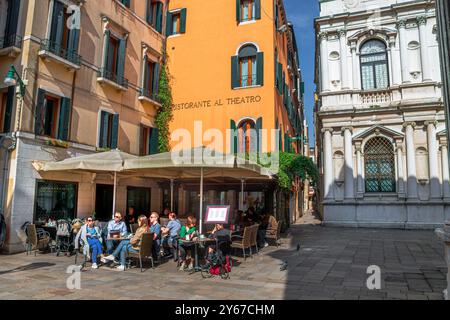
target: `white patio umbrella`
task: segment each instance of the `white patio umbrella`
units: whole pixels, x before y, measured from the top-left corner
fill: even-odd
[[[104,172],[112,173],[114,181],[113,202],[113,210],[112,215],[114,216],[116,207],[117,173],[123,172],[124,168],[124,161],[138,158],[138,157],[121,151],[117,149],[109,151],[69,158],[59,161],[33,161],[32,164],[37,171],[49,172],[52,171],[64,171],[87,172],[97,173]]]
[[[203,211],[203,192],[204,178],[223,177],[229,177],[239,179],[264,179],[269,180],[273,177],[271,172],[255,163],[239,159],[235,155],[219,153],[204,147],[200,147],[191,149],[168,152],[132,159],[129,159],[124,162],[124,170],[129,173],[134,173],[145,177],[173,179],[190,178],[200,178],[200,203],[199,207],[200,227],[200,233],[202,233]],[[173,197],[173,183],[171,183],[171,200]]]

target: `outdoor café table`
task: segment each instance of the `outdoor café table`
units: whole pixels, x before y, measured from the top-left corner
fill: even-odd
[[[201,271],[200,268],[199,264],[198,251],[198,247],[201,243],[204,247],[206,243],[216,243],[216,240],[214,239],[209,238],[205,237],[206,238],[196,238],[196,240],[189,240],[191,241],[181,240],[184,243],[182,244],[193,245],[194,245],[194,259],[195,261],[194,272],[198,272]]]

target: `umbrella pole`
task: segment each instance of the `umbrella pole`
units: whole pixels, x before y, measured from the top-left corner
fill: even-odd
[[[170,179],[170,194],[171,192],[170,196],[171,200],[170,206],[170,210],[173,211],[173,201],[174,185],[174,179]]]
[[[200,207],[199,211],[200,223],[199,228],[200,234],[202,234],[203,224],[203,218],[202,214],[203,208],[203,168],[201,168],[200,186]]]
[[[244,179],[241,179],[241,191],[239,199],[240,200],[239,204],[240,210],[244,210]]]
[[[116,207],[116,196],[117,180],[117,174],[118,173],[114,172],[114,180],[113,197],[113,209],[112,216],[114,220],[114,216]]]

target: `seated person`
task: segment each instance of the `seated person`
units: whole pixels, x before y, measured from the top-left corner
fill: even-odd
[[[131,207],[131,205],[128,209],[128,213],[125,220],[126,220],[126,224],[129,229],[130,227],[130,225],[133,224],[137,223],[137,220],[135,215],[135,211],[134,207]]]
[[[108,263],[106,262],[111,261],[117,262],[117,258],[121,257],[120,258],[120,264],[117,268],[118,270],[123,271],[125,270],[126,256],[127,252],[138,253],[139,251],[141,238],[144,233],[147,232],[148,226],[148,220],[146,216],[142,215],[138,218],[138,223],[139,227],[136,231],[132,238],[128,240],[122,240],[118,246],[112,254],[100,260],[104,263]]]
[[[219,249],[222,251],[223,255],[229,255],[231,250],[230,246],[231,240],[230,231],[224,228],[223,224],[216,224],[210,236],[210,238],[216,239],[218,241],[219,245]],[[214,246],[210,246],[211,249],[212,247],[215,251],[215,244]]]
[[[267,248],[268,244],[266,240],[266,235],[268,234],[272,235],[276,235],[278,227],[278,223],[274,216],[271,213],[267,212],[264,216],[261,224],[258,230],[258,244],[261,248],[263,246]]]
[[[121,236],[123,236],[127,234],[127,228],[125,224],[122,220],[122,215],[119,211],[114,214],[114,219],[110,221],[109,222],[107,228],[107,233],[106,237],[109,238],[110,236],[111,231],[119,231]],[[120,242],[119,240],[108,240],[106,241],[107,251],[107,255],[111,254]]]
[[[90,259],[90,250],[92,247],[92,269],[98,269],[97,261],[98,255],[101,255],[103,253],[101,233],[99,228],[96,226],[94,226],[94,220],[91,216],[86,219],[86,223],[82,226],[75,239],[75,248],[78,249],[80,239],[82,240],[84,245],[83,249],[83,253]]]
[[[180,271],[182,271],[187,267],[186,261],[187,251],[193,252],[194,248],[194,244],[190,243],[186,243],[183,241],[191,241],[197,236],[196,219],[194,216],[188,216],[187,220],[186,225],[181,227],[180,234],[179,246],[180,258],[181,262]],[[188,270],[193,270],[193,261],[191,260],[189,264]]]
[[[162,233],[168,234],[163,238],[162,243],[163,243],[163,247],[170,247],[170,252],[173,256],[175,261],[178,259],[176,250],[174,249],[176,244],[175,243],[176,239],[175,239],[179,234],[181,228],[181,224],[176,215],[173,211],[169,215],[169,222],[166,227],[162,227]],[[165,254],[166,256],[166,251]]]
[[[153,239],[153,255],[156,259],[157,258],[159,257],[160,249],[160,243],[161,227],[159,223],[158,224],[159,214],[156,212],[152,212],[150,216],[150,221],[149,232],[153,233],[154,234]]]

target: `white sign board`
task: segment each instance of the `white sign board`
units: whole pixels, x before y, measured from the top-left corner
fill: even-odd
[[[205,219],[205,223],[210,224],[228,224],[230,206],[221,206],[217,205],[219,206],[209,206],[208,205]]]

